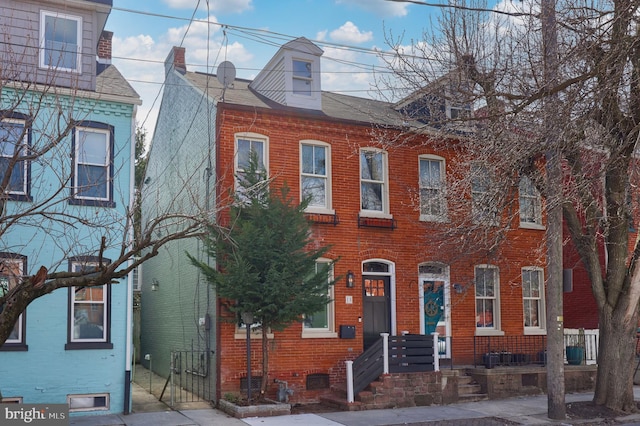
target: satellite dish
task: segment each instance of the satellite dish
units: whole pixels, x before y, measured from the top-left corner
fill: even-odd
[[[224,88],[230,87],[235,78],[236,74],[236,70],[234,65],[229,61],[224,61],[218,65],[217,72],[217,77],[218,81],[222,84]]]

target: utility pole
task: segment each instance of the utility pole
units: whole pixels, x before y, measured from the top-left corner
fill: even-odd
[[[547,353],[547,376],[548,418],[561,420],[566,418],[564,368],[563,292],[562,273],[562,180],[561,155],[558,140],[559,130],[557,124],[559,103],[557,93],[548,93],[544,99],[544,136],[546,149],[547,197],[547,289],[546,293]],[[541,17],[543,44],[544,82],[546,91],[552,90],[557,84],[558,76],[558,52],[556,14],[556,0],[541,0]]]

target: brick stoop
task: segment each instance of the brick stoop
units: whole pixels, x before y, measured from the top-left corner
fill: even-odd
[[[459,375],[458,378],[458,382],[457,386],[458,392],[458,398],[459,402],[473,402],[477,401],[488,400],[488,394],[481,392],[481,385],[476,382],[475,381],[472,376],[466,375]]]
[[[346,394],[342,395],[335,392],[330,394],[321,395],[319,399],[322,404],[333,407],[340,411],[360,411],[365,409],[360,401],[356,401],[353,403],[348,403],[346,399]]]

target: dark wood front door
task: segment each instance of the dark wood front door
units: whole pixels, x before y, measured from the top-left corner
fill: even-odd
[[[365,276],[363,278],[363,337],[365,350],[380,338],[380,333],[390,333],[391,328],[390,313],[390,277],[386,276]]]

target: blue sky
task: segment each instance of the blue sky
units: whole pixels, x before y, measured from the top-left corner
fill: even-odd
[[[113,51],[113,62],[139,93],[144,101],[138,113],[138,121],[152,134],[160,101],[159,94],[163,77],[163,62],[173,45],[186,47],[186,62],[189,70],[209,71],[215,74],[217,64],[225,60],[231,61],[236,67],[238,77],[252,79],[267,62],[281,45],[294,38],[302,36],[317,42],[324,51],[322,66],[322,89],[366,97],[373,95],[369,91],[373,82],[373,65],[380,66],[380,61],[370,50],[389,50],[384,35],[404,36],[404,44],[409,44],[412,39],[421,39],[423,30],[430,27],[430,19],[439,16],[437,8],[380,0],[208,0],[200,0],[113,0],[113,9],[105,28],[114,32]],[[218,25],[206,25],[207,20]],[[193,14],[196,20],[189,24]]]

